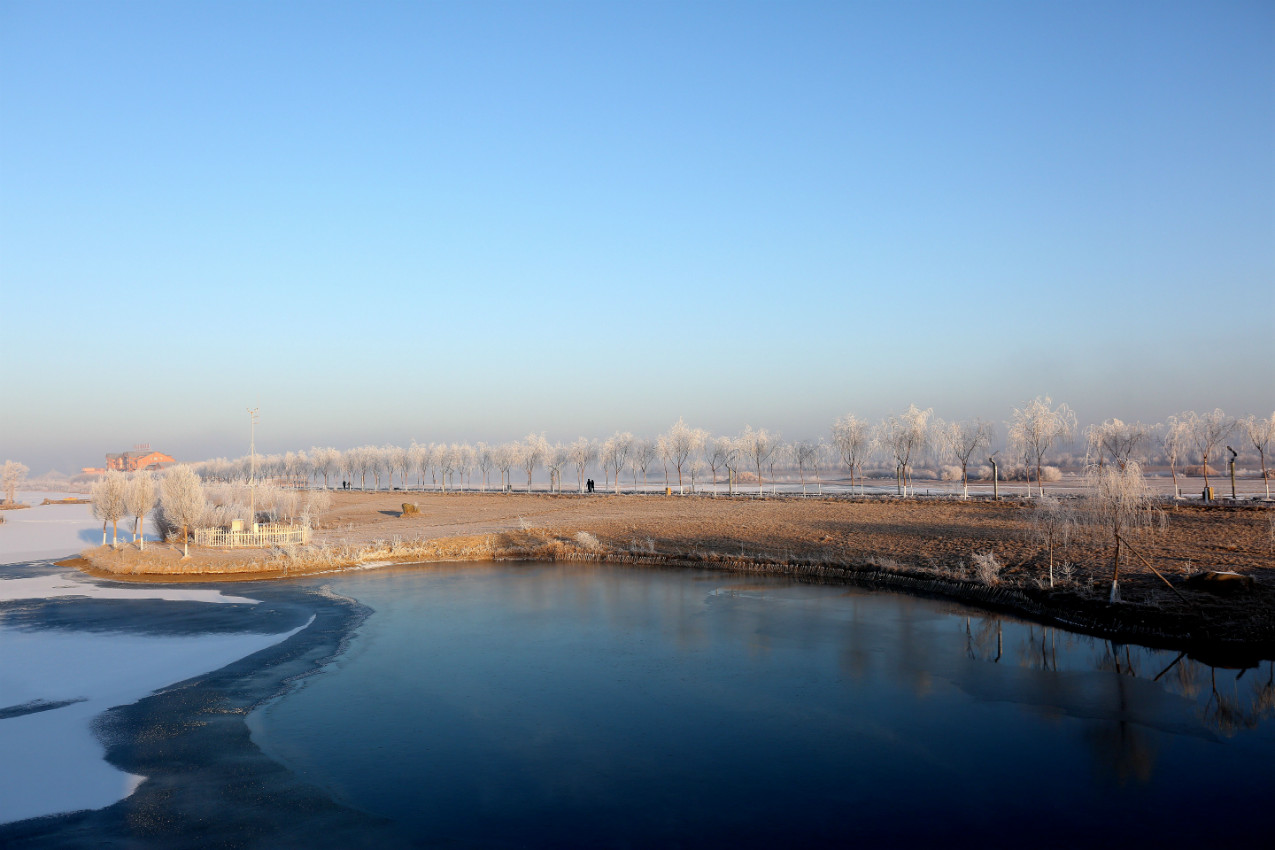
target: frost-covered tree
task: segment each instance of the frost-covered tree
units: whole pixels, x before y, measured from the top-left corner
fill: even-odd
[[[330,489],[330,476],[339,471],[339,452],[333,447],[312,447],[309,452],[313,468],[316,474],[322,476],[324,489]]]
[[[921,410],[912,403],[907,411],[887,417],[878,428],[877,441],[888,450],[895,460],[900,495],[907,496],[911,482],[911,467],[913,460],[921,456],[929,444],[929,419],[933,412],[932,408]]]
[[[128,480],[125,474],[115,470],[110,470],[93,482],[91,489],[92,510],[94,517],[103,520],[103,538],[102,545],[106,545],[106,526],[109,522],[112,526],[112,548],[116,548],[118,541],[118,522],[127,514],[126,497],[128,486]]]
[[[776,468],[793,462],[792,457],[792,446],[778,439],[775,451],[772,452],[766,462],[768,476],[772,487],[772,495],[777,494],[777,481]]]
[[[780,438],[778,434],[771,435],[766,429],[753,430],[750,426],[746,426],[744,431],[739,438],[739,444],[742,454],[756,470],[759,486],[759,495],[764,495],[764,481],[762,473],[763,468],[767,465],[780,443]]]
[[[728,486],[728,495],[733,496],[735,491],[735,485],[739,481],[740,471],[748,460],[742,440],[738,437],[723,438],[727,443],[730,451],[724,455],[723,463],[727,470]]]
[[[493,448],[484,442],[480,442],[475,446],[476,458],[476,464],[482,475],[482,491],[485,493],[489,485],[489,475],[495,464],[494,452]]]
[[[1153,431],[1152,427],[1138,422],[1126,423],[1119,419],[1109,419],[1101,423],[1089,426],[1085,432],[1089,462],[1101,465],[1108,463],[1122,465],[1131,460],[1144,460],[1146,451],[1150,444]]]
[[[1236,426],[1236,421],[1228,416],[1218,407],[1210,413],[1202,415],[1190,411],[1186,414],[1192,441],[1200,458],[1206,491],[1209,486],[1209,467],[1210,457],[1214,456],[1225,441],[1233,432]]]
[[[413,440],[407,451],[412,457],[412,469],[416,470],[416,483],[419,488],[425,489],[425,479],[430,477],[430,470],[433,464],[433,455],[428,445]]]
[[[873,442],[871,428],[868,422],[851,414],[847,414],[834,422],[832,428],[833,444],[836,448],[842,463],[846,466],[850,473],[850,486],[853,491],[856,471],[860,473],[860,488],[862,492],[862,467],[870,455]]]
[[[155,507],[157,495],[154,479],[150,472],[140,471],[133,475],[127,486],[124,499],[127,513],[135,518],[133,541],[139,544],[139,548],[144,549],[144,519]]]
[[[593,441],[581,436],[569,446],[568,452],[570,461],[577,469],[579,488],[580,493],[585,493],[585,474],[588,466],[598,458],[598,447]]]
[[[808,440],[802,440],[793,444],[791,448],[793,462],[797,468],[802,488],[802,494],[807,495],[807,484],[806,479],[808,473],[816,473],[818,463],[819,449],[817,445]]]
[[[1176,500],[1181,497],[1181,490],[1176,475],[1177,465],[1187,456],[1191,443],[1191,427],[1188,414],[1182,414],[1178,416],[1171,416],[1162,427],[1161,434],[1161,445],[1166,461],[1169,465],[1174,487],[1174,496]]]
[[[637,473],[641,471],[643,490],[648,486],[648,470],[657,458],[659,454],[657,447],[650,440],[640,439],[634,442],[630,459],[630,466],[633,472],[635,489],[637,489]]]
[[[719,437],[706,442],[703,451],[705,461],[711,473],[713,488],[716,494],[718,470],[726,468],[726,461],[729,454],[738,452],[731,437]]]
[[[354,487],[354,479],[357,472],[359,459],[357,449],[351,448],[340,453],[339,468],[344,481],[348,482],[350,487]]]
[[[1270,449],[1272,444],[1275,440],[1275,412],[1268,418],[1261,418],[1251,415],[1241,421],[1242,429],[1247,440],[1259,454],[1261,472],[1265,488],[1265,499],[1271,499],[1270,492],[1269,478],[1265,461],[1265,455]]]
[[[963,498],[968,498],[968,467],[971,460],[979,450],[990,448],[993,435],[993,425],[982,420],[965,421],[947,423],[940,421],[935,424],[935,434],[940,453],[949,457],[957,462],[961,469]]]
[[[532,491],[532,477],[535,469],[540,466],[549,450],[548,442],[543,434],[539,435],[532,433],[525,438],[521,446],[520,459],[521,464],[527,475],[527,493]]]
[[[561,471],[571,460],[571,448],[561,443],[556,443],[545,452],[544,465],[550,475],[550,492],[561,492]]]
[[[1027,403],[1023,409],[1015,409],[1009,433],[1011,443],[1030,463],[1034,463],[1039,494],[1044,495],[1042,472],[1043,458],[1056,441],[1074,435],[1078,422],[1073,411],[1064,403],[1053,409],[1051,397],[1040,396]]]
[[[454,472],[456,461],[456,451],[454,446],[439,445],[435,454],[435,463],[442,492],[446,493],[450,479]]]
[[[679,493],[683,492],[683,469],[691,455],[704,445],[708,437],[707,432],[701,429],[694,429],[688,426],[680,416],[667,433],[660,437],[661,455],[677,470]]]
[[[1028,531],[1030,539],[1048,549],[1049,584],[1051,588],[1055,586],[1054,567],[1054,552],[1057,547],[1064,546],[1069,542],[1076,523],[1076,514],[1071,504],[1051,495],[1046,495],[1038,498],[1030,510]]]
[[[620,477],[622,470],[626,467],[635,438],[631,432],[617,432],[604,442],[602,450],[602,462],[614,475],[615,494],[620,494]]]
[[[466,442],[459,445],[457,457],[457,469],[463,480],[463,486],[467,488],[471,485],[471,479],[472,473],[477,463],[477,451],[473,446]]]
[[[205,512],[206,502],[202,484],[189,466],[181,465],[169,468],[165,473],[160,485],[160,496],[161,508],[167,522],[182,529],[184,548],[184,558],[189,556],[189,528],[199,522]]]
[[[16,491],[25,481],[30,468],[19,462],[6,459],[4,466],[0,470],[0,484],[3,488],[5,493],[5,503],[11,505],[16,504]]]
[[[1109,540],[1113,548],[1113,571],[1109,602],[1120,602],[1119,577],[1123,542],[1130,536],[1151,526],[1153,517],[1151,495],[1140,464],[1130,459],[1123,466],[1109,463],[1104,465],[1092,464],[1088,466],[1087,477],[1090,491],[1085,500],[1087,524],[1100,536]]]

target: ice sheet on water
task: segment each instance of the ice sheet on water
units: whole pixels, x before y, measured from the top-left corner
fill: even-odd
[[[121,772],[103,760],[104,748],[91,731],[93,718],[110,707],[134,702],[166,686],[214,670],[287,639],[313,622],[313,617],[305,625],[284,633],[160,637],[120,634],[104,639],[100,634],[0,629],[0,751],[5,754],[5,769],[0,772],[0,823],[109,805],[131,794],[144,778]],[[59,708],[35,711],[17,710],[42,703],[63,703]]]

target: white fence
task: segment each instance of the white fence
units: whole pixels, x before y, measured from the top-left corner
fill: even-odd
[[[237,547],[258,548],[269,546],[306,544],[310,541],[311,531],[309,527],[304,525],[270,524],[260,524],[253,530],[242,531],[218,528],[194,529],[194,543],[198,546],[233,548]]]

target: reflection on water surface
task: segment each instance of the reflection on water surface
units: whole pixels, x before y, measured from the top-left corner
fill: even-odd
[[[687,571],[529,564],[426,568],[339,578],[330,584],[374,609],[342,658],[295,691],[251,716],[254,738],[270,754],[350,805],[393,819],[414,839],[537,846],[820,843],[1020,839],[1029,829],[1035,845],[1066,846],[1094,838],[1179,843],[1256,835],[1274,748],[1271,662],[1249,670],[1213,669],[1173,652],[1117,644],[933,601],[879,592]],[[1225,820],[1207,814],[1213,804],[1227,806]],[[1201,783],[1201,776],[1225,776],[1225,784]]]

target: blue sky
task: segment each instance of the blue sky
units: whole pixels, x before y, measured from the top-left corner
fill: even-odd
[[[819,437],[845,411],[876,418],[914,402],[945,417],[1002,419],[1038,393],[1072,405],[1084,423],[1113,416],[1154,420],[1187,408],[1269,414],[1275,399],[1275,5],[1268,3],[724,3],[76,3],[0,1],[0,306],[9,356],[0,368],[0,455],[69,471],[142,440],[189,459],[243,452],[247,406],[261,406],[264,450],[390,442],[603,436],[618,428],[656,434],[679,416],[719,433],[763,425],[792,437]]]

